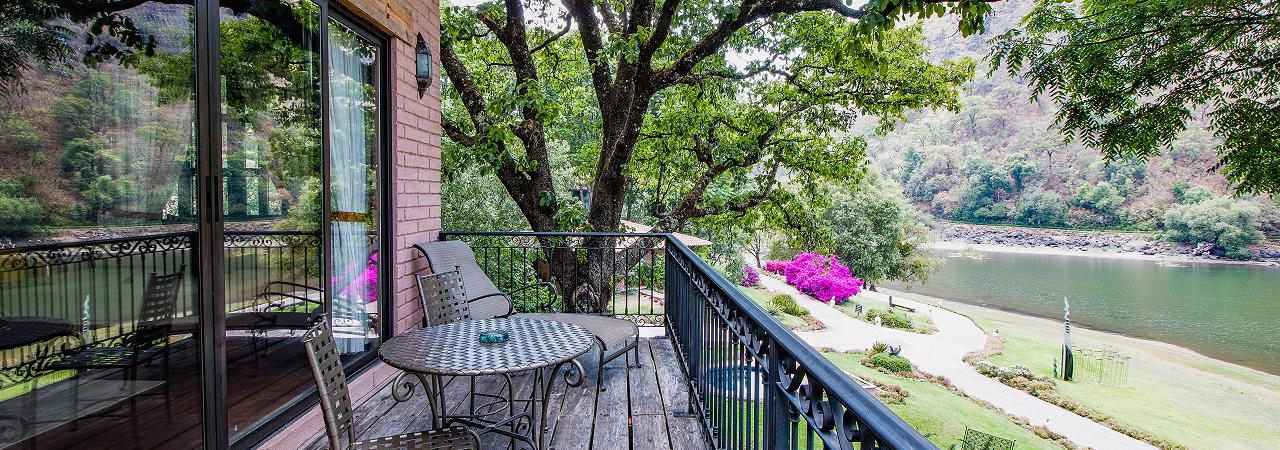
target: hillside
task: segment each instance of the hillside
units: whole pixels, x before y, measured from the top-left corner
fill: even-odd
[[[1014,223],[1023,225],[1161,231],[1165,230],[1165,213],[1174,205],[1197,203],[1234,194],[1224,177],[1214,171],[1216,139],[1202,120],[1178,135],[1170,151],[1145,161],[1103,161],[1099,153],[1061,135],[1054,126],[1056,107],[1046,96],[1032,102],[1027,84],[1000,69],[992,71],[985,61],[988,40],[1016,25],[1033,4],[1028,0],[1013,0],[996,3],[986,34],[964,38],[954,32],[955,26],[937,18],[924,24],[933,59],[970,58],[978,62],[978,75],[966,86],[960,111],[923,111],[912,115],[892,133],[870,139],[871,159],[886,175],[898,180],[913,203],[938,218],[979,223]],[[1275,201],[1264,197],[1219,201],[1252,212],[1253,220],[1240,226],[1271,234],[1280,226],[1280,218]]]

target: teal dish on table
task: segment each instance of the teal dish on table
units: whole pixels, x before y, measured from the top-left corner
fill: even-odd
[[[495,330],[490,330],[482,331],[479,335],[479,342],[483,344],[494,344],[507,342],[510,339],[507,330],[497,329]]]

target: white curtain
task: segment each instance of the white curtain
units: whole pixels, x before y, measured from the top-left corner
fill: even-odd
[[[367,305],[377,305],[377,236],[375,232],[376,211],[370,211],[377,194],[371,190],[376,177],[375,110],[376,99],[371,70],[375,49],[340,23],[329,21],[329,89],[330,185],[332,253],[331,257],[332,277],[333,324],[339,352],[345,354],[363,352],[371,334]]]

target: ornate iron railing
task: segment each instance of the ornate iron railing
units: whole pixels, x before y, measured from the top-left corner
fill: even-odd
[[[665,325],[664,302],[662,290],[666,262],[660,251],[666,235],[654,234],[591,233],[547,233],[487,232],[442,232],[440,238],[466,241],[475,252],[477,261],[501,290],[508,291],[540,281],[556,281],[558,270],[590,264],[586,269],[597,272],[599,287],[592,289],[592,295],[598,298],[598,312],[630,320],[641,326],[661,326]],[[563,298],[557,297],[549,289],[525,291],[516,295],[515,308],[521,312],[562,312],[568,310]],[[564,282],[559,284],[565,298],[572,298],[576,287]],[[587,258],[595,254],[608,256]]]
[[[194,249],[197,235],[193,232],[168,233],[0,249],[0,328],[7,318],[16,322],[45,321],[65,323],[70,330],[65,336],[33,343],[18,339],[9,348],[0,348],[0,388],[24,381],[39,372],[39,365],[56,356],[56,349],[72,345],[103,345],[118,340],[132,331],[149,274],[188,271],[176,302],[176,319],[195,314],[196,303]],[[225,231],[224,244],[229,311],[245,308],[270,281],[320,287],[320,236],[316,233],[277,231]]]
[[[550,280],[548,250],[576,244],[602,246],[614,253],[638,246],[654,257],[643,261],[661,268],[645,280],[652,310],[639,314],[628,303],[602,313],[635,318],[642,324],[664,324],[690,385],[689,412],[701,418],[708,442],[718,449],[935,449],[930,441],[873,397],[818,352],[778,322],[686,246],[667,234],[480,232],[444,232],[440,239],[461,239],[470,243],[483,267],[502,289]],[[595,264],[606,266],[606,274],[631,274],[635,260],[626,258],[608,258]]]

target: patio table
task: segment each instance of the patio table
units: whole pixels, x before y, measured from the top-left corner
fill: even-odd
[[[583,368],[576,358],[586,353],[594,343],[593,335],[581,326],[562,322],[520,318],[497,318],[477,320],[467,320],[416,330],[391,338],[380,347],[379,357],[387,364],[403,371],[394,383],[392,394],[397,401],[408,400],[414,384],[403,377],[413,375],[421,382],[436,428],[460,424],[477,428],[479,433],[497,433],[526,443],[534,449],[546,449],[548,402],[561,369],[567,369],[563,376],[567,388],[582,386]],[[464,414],[452,414],[447,410],[443,377],[474,377],[483,375],[503,375],[507,380],[506,416],[491,417],[501,413],[496,410],[485,413],[476,412],[472,398],[472,408]],[[516,400],[516,390],[511,378],[513,373],[532,371],[533,384],[527,399]],[[482,344],[479,339],[481,332],[504,329],[510,335],[506,343]],[[520,411],[516,411],[516,403],[526,404]]]
[[[73,337],[77,336],[75,327],[71,322],[61,319],[41,317],[5,317],[0,319],[0,350],[7,350],[35,344],[51,340],[61,336]]]

